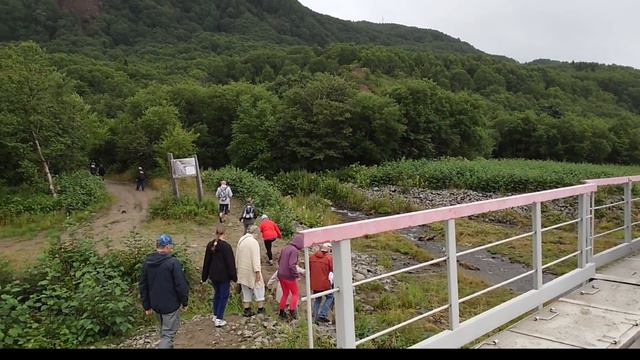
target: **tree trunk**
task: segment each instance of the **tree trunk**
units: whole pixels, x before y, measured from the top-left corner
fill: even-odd
[[[42,153],[42,151],[38,140],[34,132],[32,132],[33,137],[37,150],[38,154],[43,165],[44,170],[49,184],[49,188],[54,198],[58,197],[56,192],[53,181],[48,165]]]

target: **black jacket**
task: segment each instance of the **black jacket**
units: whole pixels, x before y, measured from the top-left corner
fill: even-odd
[[[141,277],[139,284],[141,298],[145,310],[152,309],[156,312],[162,314],[167,314],[175,312],[179,307],[188,305],[188,285],[183,272],[181,263],[173,256],[169,254],[153,253],[148,256],[143,265]]]
[[[237,275],[234,254],[231,246],[225,241],[219,240],[214,254],[213,249],[214,241],[209,242],[206,247],[204,261],[202,271],[202,281],[204,282],[208,279],[214,282],[221,282],[232,281],[237,282]]]

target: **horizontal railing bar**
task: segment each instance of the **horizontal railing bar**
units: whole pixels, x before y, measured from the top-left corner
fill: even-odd
[[[601,234],[595,235],[591,237],[594,239],[595,239],[609,234],[623,230],[627,227],[625,226],[621,226],[621,227],[614,229],[608,231]]]
[[[360,340],[356,341],[355,346],[359,345],[365,342],[369,341],[405,326],[441,311],[450,308],[448,304],[435,309],[430,311],[426,313],[413,318],[395,326],[382,331]]]
[[[363,236],[419,226],[447,220],[467,217],[480,214],[523,206],[590,193],[597,191],[597,184],[585,184],[576,186],[508,197],[488,200],[467,204],[463,204],[442,208],[421,211],[353,222],[306,230],[297,233],[293,238],[302,238],[305,247],[310,247],[318,244],[336,242],[363,237]]]
[[[542,267],[543,270],[547,268],[562,262],[576,256],[576,255],[580,254],[580,251],[577,251],[557,260],[550,263]]]
[[[335,288],[330,290],[329,290],[315,294],[313,294],[310,297],[312,300],[320,297],[335,293],[339,292],[340,290],[339,288]],[[301,298],[300,301],[301,302],[305,302],[307,298],[307,296]]]
[[[468,296],[459,300],[460,304],[466,301],[474,298],[483,294],[491,291],[513,282],[530,275],[535,273],[535,269],[531,271],[527,272],[501,283],[497,284],[493,286],[476,293]]]
[[[639,224],[640,224],[640,221],[636,222],[635,222],[631,224],[631,226],[635,226]]]
[[[576,219],[567,222],[556,225],[546,228],[545,228],[540,231],[544,232],[552,230],[566,226],[577,223],[581,220],[580,219]]]
[[[354,287],[371,282],[389,277],[410,271],[415,270],[441,262],[446,261],[448,257],[442,257],[428,262],[416,265],[384,274],[360,281],[352,284]]]
[[[626,199],[625,201],[618,202],[609,204],[607,204],[600,206],[594,207],[593,210],[598,210],[611,207],[618,206],[626,203]]]
[[[457,254],[458,257],[462,256],[478,251],[495,246],[508,242],[513,241],[530,236],[531,236],[535,233],[533,232],[532,232],[520,235],[507,239],[499,241],[468,250],[461,252]]]
[[[633,202],[640,201],[640,198],[634,198],[636,199],[632,199],[631,202]]]

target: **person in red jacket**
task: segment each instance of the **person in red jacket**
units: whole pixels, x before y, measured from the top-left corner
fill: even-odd
[[[309,260],[310,278],[310,287],[314,294],[326,291],[332,289],[332,284],[330,280],[330,275],[333,271],[333,262],[331,254],[330,256],[331,246],[330,242],[321,246],[319,251],[314,254]],[[328,314],[331,308],[334,298],[333,294],[330,294],[314,299],[313,316],[316,323],[329,323]],[[321,307],[323,297],[325,300]]]
[[[266,249],[269,264],[273,265],[272,243],[277,239],[282,237],[280,230],[278,226],[274,221],[270,220],[266,214],[261,217],[262,220],[259,226]]]

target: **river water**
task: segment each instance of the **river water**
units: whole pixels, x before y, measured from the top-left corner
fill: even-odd
[[[486,250],[480,250],[473,253],[462,256],[457,259],[464,274],[474,278],[479,278],[491,286],[505,281],[532,270],[521,264],[511,262],[508,258],[490,253]],[[444,241],[420,241],[419,239],[423,237],[426,231],[426,226],[419,226],[398,230],[397,232],[429,252],[437,258],[446,256]],[[517,293],[523,293],[533,289],[533,274],[504,286]],[[371,216],[359,212],[343,210],[334,208],[333,211],[341,215],[345,223],[375,218],[380,216]],[[545,283],[551,280],[555,279],[555,275],[546,273],[542,275]],[[469,249],[466,247],[459,246],[457,250],[461,252]],[[440,271],[446,271],[444,267],[433,267],[443,269]]]

